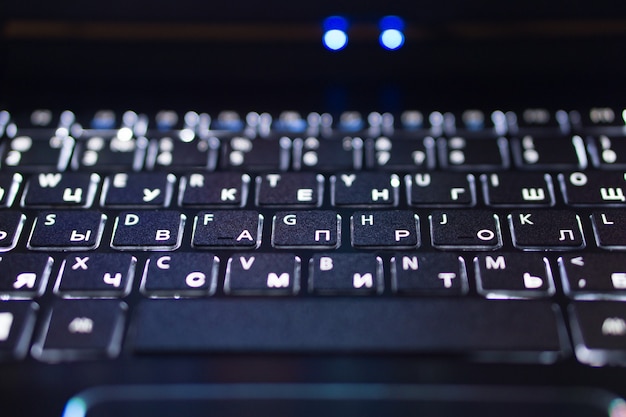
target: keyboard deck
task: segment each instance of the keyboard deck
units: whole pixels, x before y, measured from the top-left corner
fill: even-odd
[[[407,111],[400,114],[347,112],[333,118],[330,114],[203,113],[164,111],[148,114],[102,110],[88,115],[43,110],[0,114],[0,352],[4,361],[70,362],[95,359],[133,358],[158,353],[347,353],[463,356],[493,363],[507,362],[556,363],[573,358],[583,365],[603,366],[626,363],[626,184],[626,127],[621,109],[595,108],[576,111],[529,109],[518,112],[468,110],[456,113]]]

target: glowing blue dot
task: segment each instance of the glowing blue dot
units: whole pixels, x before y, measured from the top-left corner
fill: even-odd
[[[395,29],[387,29],[382,32],[379,38],[380,44],[385,48],[389,50],[395,50],[400,48],[404,43],[404,37],[403,33],[399,30]]]
[[[344,31],[337,29],[331,29],[324,33],[323,38],[323,42],[325,47],[330,50],[336,51],[341,49],[345,47],[347,43],[348,39],[347,35]]]

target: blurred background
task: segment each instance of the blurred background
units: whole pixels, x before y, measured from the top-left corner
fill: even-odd
[[[622,105],[626,75],[626,2],[602,0],[503,1],[483,0],[377,1],[320,0],[308,2],[279,0],[264,1],[128,0],[85,1],[81,0],[4,0],[0,10],[0,105],[27,106],[77,105],[144,107],[191,107],[208,111],[229,108],[240,110],[275,110],[283,109],[340,111],[345,109],[391,111],[408,107],[473,107],[577,104]],[[392,51],[380,44],[381,18],[394,15],[401,19],[402,46]],[[335,52],[323,43],[324,34],[334,28],[325,26],[329,16],[340,16],[345,22],[339,25],[346,37],[345,45]]]

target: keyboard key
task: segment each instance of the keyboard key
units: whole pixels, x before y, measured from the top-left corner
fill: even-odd
[[[519,298],[546,297],[554,294],[555,290],[553,278],[548,260],[539,254],[531,253],[508,253],[493,255],[481,255],[474,258],[474,262],[478,292],[488,298]]]
[[[15,247],[20,235],[26,217],[21,213],[14,211],[0,211],[0,252],[9,251]]]
[[[38,309],[37,305],[31,302],[25,301],[3,301],[0,305],[0,359],[10,358],[11,359],[21,359],[26,355],[34,326],[35,322],[35,314]]]
[[[607,128],[623,128],[625,123],[621,109],[608,107],[594,107],[578,113],[578,127],[586,129],[592,128],[593,129],[598,128],[604,130]]]
[[[556,210],[552,211],[542,210],[530,210],[528,211],[516,211],[508,216],[513,242],[515,246],[522,249],[537,250],[564,250],[568,249],[581,248],[585,246],[585,241],[583,236],[579,217],[574,212],[563,210]]]
[[[468,139],[456,136],[448,139],[440,138],[437,141],[441,166],[451,169],[464,171],[477,170],[500,170],[508,167],[510,163],[509,159],[508,144],[507,140],[503,138],[492,139],[488,138],[474,139]]]
[[[100,177],[96,174],[68,172],[69,173],[41,173],[34,176],[28,181],[22,200],[23,207],[49,207],[53,206],[87,208],[92,205],[100,181]]]
[[[14,174],[0,174],[0,207],[8,207],[12,206],[16,196],[18,194],[23,179],[22,175],[16,173]]]
[[[54,292],[68,298],[107,297],[121,297],[129,294],[137,261],[135,257],[127,254],[113,253],[83,253],[68,255],[61,266],[54,290]]]
[[[21,299],[33,298],[42,295],[45,290],[51,270],[53,262],[52,258],[43,254],[5,254],[0,257],[0,297],[5,297]]]
[[[192,246],[200,248],[224,248],[229,247],[243,249],[253,249],[258,247],[261,242],[262,230],[264,218],[258,212],[245,210],[246,211],[221,211],[201,212],[194,218],[194,230],[192,240]]]
[[[6,152],[3,158],[4,167],[13,171],[18,170],[22,172],[41,172],[64,171],[68,165],[74,144],[74,139],[68,136],[37,137],[25,136],[18,136],[8,141],[5,151]]]
[[[366,166],[371,169],[376,168],[388,170],[408,171],[415,170],[434,169],[435,165],[435,150],[434,141],[430,136],[423,139],[409,138],[401,138],[381,136],[375,139],[367,139],[365,143],[365,150]]]
[[[542,170],[569,169],[585,169],[587,166],[587,156],[584,142],[581,137],[575,136],[570,139],[547,137],[536,137],[527,135],[519,139],[513,139],[512,146],[514,159],[517,166],[524,169]]]
[[[105,215],[97,211],[86,211],[52,211],[39,213],[35,219],[28,243],[28,248],[35,250],[75,251],[95,249],[99,246],[104,226],[106,219]]]
[[[395,206],[398,204],[400,181],[397,175],[393,174],[365,172],[358,173],[343,173],[331,176],[331,201],[334,206]]]
[[[183,230],[186,218],[183,214],[173,211],[137,211],[135,212],[123,212],[116,217],[111,245],[114,249],[125,250],[172,250],[178,248],[181,242]]]
[[[573,303],[570,307],[572,334],[577,359],[583,363],[598,366],[609,364],[618,364],[622,365],[626,363],[626,304],[622,302],[606,301],[580,301]]]
[[[317,254],[310,260],[309,292],[328,295],[343,294],[366,295],[381,294],[384,288],[383,277],[383,267],[381,258],[368,254]]]
[[[273,246],[281,248],[295,248],[299,247],[322,248],[334,248],[340,246],[341,217],[335,212],[322,210],[320,211],[309,211],[277,212],[273,219],[272,234],[272,242]]]
[[[189,300],[145,300],[138,305],[132,325],[137,331],[130,343],[135,351],[146,352],[302,352],[320,352],[450,353],[479,355],[486,360],[493,352],[492,360],[518,360],[552,362],[560,357],[565,346],[559,313],[554,305],[546,301],[455,299],[422,299],[418,302],[411,298],[351,298],[323,297],[319,299],[295,299],[289,298]]]
[[[298,294],[300,287],[300,276],[301,262],[299,257],[285,253],[259,253],[252,255],[234,255],[229,258],[226,271],[226,276],[224,284],[224,290],[226,294],[239,295],[285,295]]]
[[[620,254],[613,254],[584,253],[586,254],[574,254],[562,256],[558,260],[560,270],[563,281],[563,286],[566,293],[571,296],[582,299],[615,298],[626,298],[626,264]]]
[[[554,191],[551,176],[548,174],[543,174],[534,172],[530,172],[520,175],[519,172],[504,172],[500,173],[486,174],[481,175],[481,180],[486,204],[493,206],[506,207],[515,207],[524,206],[529,207],[550,206],[554,205]]]
[[[589,138],[588,140],[591,159],[595,167],[603,169],[620,169],[622,170],[626,168],[626,139],[623,135],[611,135],[610,137],[605,135]]]
[[[591,171],[586,173],[580,172],[574,172],[570,174],[559,174],[559,179],[566,203],[571,205],[588,206],[594,205],[601,206],[626,206],[626,197],[624,190],[626,183],[626,173],[620,172],[605,172]]]
[[[166,254],[152,254],[146,263],[141,284],[141,292],[149,297],[160,298],[198,297],[212,295],[215,291],[217,283],[217,273],[219,265],[219,260],[215,255],[208,253],[170,253]]]
[[[292,143],[291,139],[286,137],[267,139],[252,139],[237,136],[222,144],[223,152],[222,167],[227,168],[244,169],[252,171],[284,171],[289,168]]]
[[[570,128],[569,114],[562,110],[555,111],[544,108],[527,108],[515,117],[511,117],[511,114],[507,114],[510,129],[513,133],[524,132],[532,133],[541,132],[549,132],[553,134],[564,134],[568,132]]]
[[[131,129],[124,130],[116,131],[113,136],[97,135],[90,136],[78,141],[71,163],[72,169],[77,170],[82,168],[97,169],[98,171],[109,172],[139,171],[143,166],[148,145],[147,139],[143,137],[133,138]]]
[[[440,249],[483,250],[489,250],[496,249],[502,246],[502,240],[498,215],[485,211],[433,211],[429,218],[431,233],[431,238],[433,246]]]
[[[46,362],[103,357],[113,358],[120,352],[124,325],[124,318],[127,307],[125,303],[114,300],[64,300],[55,302],[44,333],[33,347],[32,352],[35,357]]]
[[[421,173],[405,176],[405,183],[407,188],[408,200],[410,205],[415,206],[438,207],[442,206],[451,207],[463,207],[472,206],[476,204],[475,191],[475,180],[473,174],[465,174],[445,172],[433,172],[431,173]]]
[[[194,132],[190,129],[184,129],[177,132],[177,136],[169,137],[163,137],[152,140],[148,152],[148,157],[146,163],[147,169],[174,171],[193,169],[204,169],[211,170],[215,169],[217,162],[220,143],[218,139],[214,137],[206,139],[194,137]]]
[[[294,169],[321,172],[343,170],[358,170],[362,168],[363,162],[363,141],[359,138],[345,137],[340,139],[334,138],[319,139],[315,137],[309,137],[303,140],[301,139],[294,139]]]
[[[165,173],[119,173],[106,178],[102,193],[102,205],[112,207],[140,206],[145,207],[168,207],[170,203],[176,178],[174,175]]]
[[[185,176],[181,179],[181,183],[179,195],[179,205],[192,207],[201,206],[230,207],[234,207],[245,206],[249,190],[250,177],[245,174],[222,172],[215,173],[195,173]]]
[[[626,214],[621,210],[606,210],[602,211],[594,211],[591,217],[596,243],[601,248],[613,250],[622,250],[626,249]]]
[[[380,248],[413,248],[419,246],[419,217],[412,212],[408,211],[370,211],[366,212],[355,212],[351,218],[352,245],[357,248],[361,247]]]
[[[395,253],[391,260],[392,291],[402,294],[464,295],[468,290],[468,282],[464,259],[455,254],[449,253],[406,253]]]
[[[322,204],[324,179],[322,175],[310,173],[285,173],[279,174],[273,173],[260,176],[256,178],[257,191],[256,196],[256,204],[259,206],[289,206],[312,207],[320,206]]]

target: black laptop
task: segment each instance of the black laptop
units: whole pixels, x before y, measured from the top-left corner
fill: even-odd
[[[91,3],[26,0],[1,5],[0,70],[0,410],[3,415],[48,416],[497,416],[626,416],[626,108],[626,9],[617,2],[550,1],[502,2],[286,2],[112,1]]]

